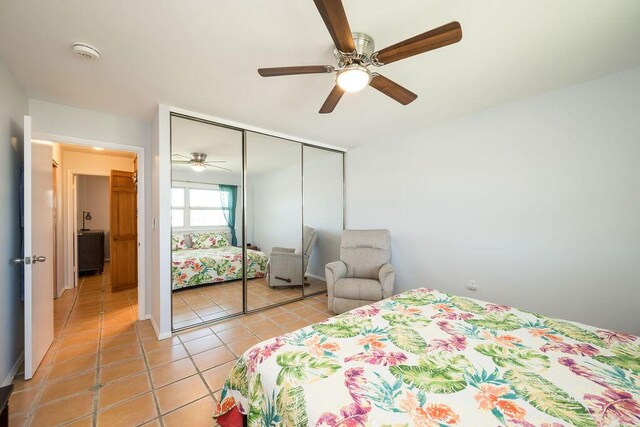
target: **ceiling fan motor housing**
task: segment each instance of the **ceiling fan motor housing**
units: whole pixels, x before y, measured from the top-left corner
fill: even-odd
[[[191,153],[192,158],[192,162],[197,163],[202,163],[206,161],[207,157],[207,155],[203,153]]]
[[[354,62],[361,63],[369,63],[371,55],[375,52],[375,46],[373,38],[367,34],[359,32],[353,32],[352,34],[355,46],[355,55],[351,56],[351,52],[341,52],[336,48],[334,50],[334,54],[338,60],[339,67],[344,67],[344,66]]]

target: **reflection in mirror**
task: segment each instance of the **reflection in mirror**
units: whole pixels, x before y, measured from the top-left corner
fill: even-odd
[[[247,230],[247,245],[249,254],[253,251],[268,256],[267,274],[263,279],[257,275],[251,278],[249,272],[251,268],[262,268],[255,259],[250,258],[247,267],[247,310],[254,310],[301,298],[304,281],[304,270],[310,254],[313,249],[310,240],[303,246],[302,201],[302,162],[301,155],[302,147],[300,143],[255,133],[247,132],[246,140]],[[313,229],[307,228],[305,233],[310,237],[313,233]]]
[[[171,205],[172,239],[172,263],[171,268],[172,286],[173,328],[178,329],[224,318],[243,311],[242,222],[242,135],[241,131],[178,116],[171,117],[172,179]],[[266,272],[266,255],[264,262]]]
[[[303,150],[304,200],[304,224],[313,225],[315,232],[311,235],[305,235],[305,245],[313,245],[313,251],[309,252],[310,259],[306,268],[306,284],[304,291],[306,295],[326,292],[325,265],[329,263],[340,259],[340,244],[343,228],[343,153],[304,145]]]

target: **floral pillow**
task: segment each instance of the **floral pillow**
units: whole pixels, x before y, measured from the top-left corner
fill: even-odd
[[[192,240],[192,244],[194,249],[205,249],[209,248],[230,246],[229,242],[227,238],[224,234],[218,233],[193,233],[191,236]]]
[[[190,247],[190,239],[188,233],[187,235],[183,234],[172,234],[172,244],[171,242],[172,251],[189,249]]]

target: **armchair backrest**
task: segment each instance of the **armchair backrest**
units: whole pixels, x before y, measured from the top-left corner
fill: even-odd
[[[340,252],[340,259],[347,265],[347,277],[354,278],[377,279],[379,271],[382,265],[389,263],[391,259],[390,232],[387,230],[344,230],[342,238]]]
[[[303,238],[301,242],[295,250],[295,253],[304,254],[308,259],[311,255],[317,239],[317,233],[314,228],[308,226],[304,226],[303,231]]]

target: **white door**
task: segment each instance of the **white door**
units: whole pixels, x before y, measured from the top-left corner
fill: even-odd
[[[52,158],[52,143],[43,141],[33,141],[31,131],[31,117],[25,115],[24,122],[24,252],[23,256],[24,270],[25,356],[25,379],[32,378],[53,341],[54,320],[53,313],[53,268],[52,264],[53,254],[53,222],[52,218],[53,194],[51,170]]]

